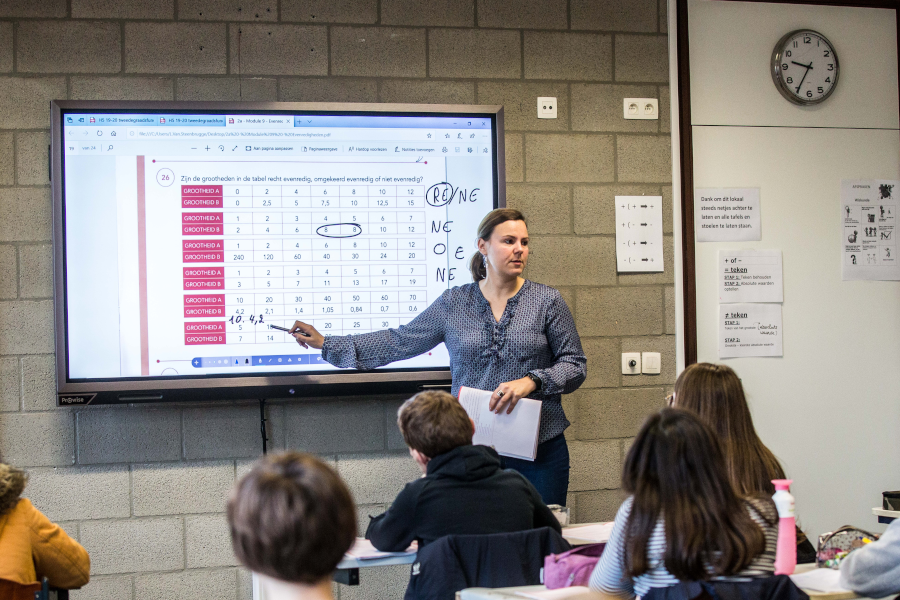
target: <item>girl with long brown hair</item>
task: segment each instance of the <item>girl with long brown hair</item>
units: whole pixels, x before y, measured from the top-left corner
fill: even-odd
[[[730,366],[707,363],[697,363],[687,367],[679,376],[675,384],[672,406],[692,411],[714,430],[723,450],[729,480],[737,494],[744,496],[761,494],[771,497],[775,491],[772,479],[786,479],[785,473],[777,458],[762,442],[755,429],[740,378]],[[798,563],[815,562],[815,549],[798,527]]]
[[[590,588],[621,597],[646,596],[651,589],[676,585],[681,581],[729,580],[771,576],[774,572],[774,561],[777,536],[777,514],[770,498],[740,498],[729,483],[724,456],[712,430],[690,411],[667,408],[647,419],[628,453],[623,474],[623,488],[630,494],[618,511],[609,541],[590,579]]]

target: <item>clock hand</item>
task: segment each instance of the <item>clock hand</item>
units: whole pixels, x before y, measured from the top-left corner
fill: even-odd
[[[809,66],[801,79],[801,80],[796,89],[796,91],[799,95],[800,88],[805,78],[808,73],[812,68],[813,67]],[[800,66],[804,66],[806,65],[802,65]]]
[[[803,66],[808,69],[812,69],[812,65],[811,61],[809,65],[806,65],[795,61],[791,61],[793,65],[794,64],[799,66]]]

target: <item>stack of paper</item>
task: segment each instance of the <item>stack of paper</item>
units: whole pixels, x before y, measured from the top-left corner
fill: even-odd
[[[817,568],[801,573],[796,573],[790,576],[795,585],[802,589],[820,592],[846,592],[850,591],[841,586],[839,581],[840,571],[827,568]]]
[[[345,555],[345,557],[360,560],[372,560],[396,556],[401,556],[409,554],[415,554],[417,551],[417,545],[415,541],[407,550],[400,552],[386,552],[377,550],[368,539],[361,538],[357,538],[355,543]]]
[[[613,528],[614,522],[607,522],[578,526],[578,525],[564,528],[562,534],[564,538],[569,539],[585,540],[595,543],[607,543]]]
[[[550,590],[520,591],[516,592],[516,595],[537,600],[585,600],[597,598],[604,598],[599,593],[591,591],[589,588],[581,586],[575,586]]]
[[[506,414],[506,408],[499,415],[491,412],[489,405],[492,392],[465,387],[461,387],[459,393],[459,401],[475,424],[475,432],[472,444],[492,446],[500,455],[534,461],[536,454],[542,402],[527,398],[520,399],[511,414]]]

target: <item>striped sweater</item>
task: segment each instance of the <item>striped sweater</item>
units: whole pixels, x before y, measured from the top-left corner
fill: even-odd
[[[678,583],[678,579],[669,573],[664,564],[664,556],[666,548],[664,521],[659,519],[649,539],[647,553],[651,570],[633,579],[625,573],[623,560],[625,543],[625,530],[634,498],[629,496],[623,503],[618,511],[609,541],[590,579],[590,588],[621,597],[645,596],[650,589],[672,586]],[[778,530],[777,517],[774,506],[759,502],[752,502],[748,500],[745,504],[750,516],[764,530],[766,541],[766,550],[754,559],[749,566],[735,576],[715,578],[716,580],[741,581],[757,577],[766,577],[774,574],[774,564]]]

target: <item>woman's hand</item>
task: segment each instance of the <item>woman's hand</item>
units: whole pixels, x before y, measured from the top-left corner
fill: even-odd
[[[296,320],[289,332],[295,338],[298,343],[305,348],[322,349],[324,342],[324,336],[317,331],[313,326]]]
[[[509,382],[501,383],[494,391],[491,397],[489,407],[491,411],[500,414],[505,407],[507,414],[510,414],[519,400],[524,397],[533,392],[537,387],[534,381],[528,377],[523,378]]]

